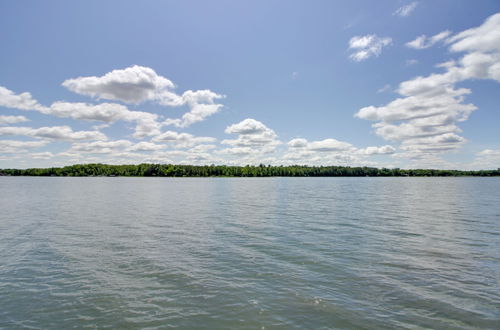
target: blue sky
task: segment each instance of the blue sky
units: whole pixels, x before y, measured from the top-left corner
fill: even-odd
[[[119,164],[142,162],[196,164],[290,164],[483,169],[500,167],[500,92],[500,3],[496,1],[388,1],[0,1],[0,168],[42,167],[94,162]]]

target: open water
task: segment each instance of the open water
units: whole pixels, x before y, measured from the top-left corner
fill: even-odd
[[[0,328],[66,329],[73,328],[290,329],[476,329],[500,329],[500,178],[116,178],[0,177]]]

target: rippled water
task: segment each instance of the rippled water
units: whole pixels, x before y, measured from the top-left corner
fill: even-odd
[[[402,328],[500,328],[500,178],[71,178],[1,177],[0,185],[0,327],[10,329],[23,327],[65,329],[72,327],[153,328],[261,329],[296,328],[320,329],[337,328],[373,329]]]

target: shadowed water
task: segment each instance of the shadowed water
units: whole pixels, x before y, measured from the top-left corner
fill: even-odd
[[[500,178],[76,178],[0,177],[0,328],[140,328],[275,329],[306,328],[310,329],[465,328],[500,328]]]

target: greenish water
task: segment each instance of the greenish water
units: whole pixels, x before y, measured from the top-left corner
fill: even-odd
[[[0,177],[0,329],[39,328],[43,329],[98,328],[275,329],[326,329],[475,328],[498,329],[500,322],[500,178],[98,178]]]

